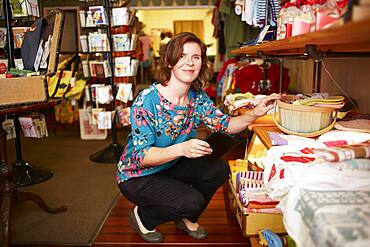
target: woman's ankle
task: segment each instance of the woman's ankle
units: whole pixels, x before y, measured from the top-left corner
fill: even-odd
[[[184,218],[182,219],[185,225],[188,229],[192,231],[196,231],[199,227],[199,224],[197,222],[195,223],[192,222],[186,218]]]
[[[138,211],[138,206],[135,206],[134,211],[134,215],[138,224],[139,229],[143,234],[152,233],[150,232],[155,232],[156,230],[157,229],[152,230],[148,230],[143,224],[139,216]]]

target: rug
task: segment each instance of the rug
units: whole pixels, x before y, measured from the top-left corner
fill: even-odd
[[[115,204],[119,194],[118,188],[115,181],[115,164],[94,163],[89,160],[89,155],[104,148],[111,143],[111,139],[100,141],[84,141],[80,139],[78,130],[66,130],[48,138],[40,139],[22,138],[22,149],[23,159],[27,161],[34,166],[52,171],[53,175],[49,180],[37,184],[19,188],[20,191],[34,192],[41,196],[49,207],[58,207],[64,204],[68,207],[68,211],[57,214],[48,214],[31,201],[24,202],[12,208],[12,225],[11,238],[13,244],[31,245],[40,245],[44,244],[55,245],[69,245],[88,246],[92,244],[106,218]],[[15,162],[14,141],[8,141],[8,161]],[[126,139],[125,133],[119,133],[118,138],[121,143]]]

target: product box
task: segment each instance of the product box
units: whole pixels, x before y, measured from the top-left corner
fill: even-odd
[[[240,159],[236,160],[229,160],[228,162],[230,170],[230,178],[234,187],[235,189],[236,187],[236,176],[238,172],[243,171],[248,171],[248,160],[245,160]]]
[[[48,98],[47,95],[47,84],[44,76],[33,76],[29,77],[5,78],[0,78],[0,108],[16,104],[24,104],[42,102],[46,102]]]
[[[230,204],[232,208],[235,211],[237,219],[243,234],[246,237],[257,235],[259,230],[268,229],[276,233],[287,233],[283,224],[283,217],[281,214],[265,213],[246,212],[244,208],[238,199],[236,191],[232,184],[232,180],[229,180],[229,194]]]
[[[22,105],[36,103],[42,103],[48,101],[48,85],[46,79],[46,77],[56,72],[57,67],[58,53],[60,46],[62,29],[64,20],[64,15],[61,11],[53,10],[48,16],[44,17],[45,23],[45,28],[43,26],[42,39],[52,36],[50,39],[50,44],[49,48],[50,50],[47,68],[43,71],[44,75],[36,76],[19,77],[9,78],[0,78],[0,108],[8,108],[13,107],[16,105]]]

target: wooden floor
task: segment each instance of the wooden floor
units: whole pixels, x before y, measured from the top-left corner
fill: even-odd
[[[203,226],[207,231],[209,235],[206,240],[195,240],[189,237],[183,232],[176,229],[174,223],[171,222],[161,225],[157,228],[164,236],[164,242],[158,245],[174,246],[178,245],[187,246],[249,246],[249,240],[243,236],[235,216],[231,211],[228,204],[227,193],[227,186],[226,184],[217,191],[210,204],[199,220],[199,224]],[[126,246],[149,245],[144,242],[137,233],[130,228],[128,221],[128,216],[130,211],[134,206],[124,198],[121,197],[102,228],[100,233],[96,239],[93,246]]]
[[[176,229],[174,223],[170,222],[156,227],[164,236],[164,242],[155,245],[178,246],[250,246],[249,239],[244,237],[239,226],[234,213],[230,207],[228,197],[228,185],[226,184],[217,191],[208,207],[199,220],[199,224],[205,228],[209,235],[207,239],[203,240],[195,240],[189,237],[183,232]],[[143,241],[138,234],[131,229],[128,222],[128,217],[130,210],[134,207],[131,203],[121,196],[102,228],[100,233],[95,240],[93,246],[99,247],[106,246],[147,246],[155,244],[149,244]],[[224,159],[239,158],[243,157],[245,146],[240,145],[240,147],[223,157]]]

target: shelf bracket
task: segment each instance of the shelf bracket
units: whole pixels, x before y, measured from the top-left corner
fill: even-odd
[[[321,90],[321,74],[322,58],[323,56],[321,52],[319,51],[318,50],[316,45],[306,45],[306,52],[308,57],[314,60],[314,65],[313,77],[312,92],[315,93],[322,91]]]
[[[262,73],[262,83],[259,85],[261,85],[262,93],[265,94],[266,94],[267,90],[267,83],[268,85],[267,78],[267,68],[266,59],[268,59],[266,55],[261,51],[258,51],[257,54],[257,56],[261,58],[263,61],[262,68],[263,66]]]

